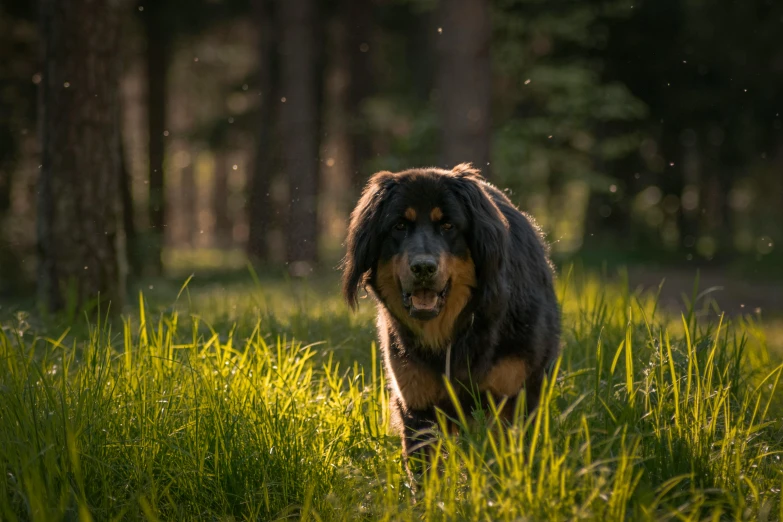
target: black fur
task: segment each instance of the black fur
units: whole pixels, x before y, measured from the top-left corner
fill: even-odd
[[[553,287],[553,272],[546,243],[534,221],[515,207],[503,193],[488,183],[469,165],[459,165],[450,171],[438,169],[414,169],[398,173],[381,172],[372,177],[351,217],[343,266],[343,294],[349,305],[356,307],[357,288],[364,286],[377,301],[379,338],[392,393],[392,413],[400,426],[405,456],[415,447],[414,433],[435,423],[435,407],[453,414],[451,402],[439,392],[446,363],[446,346],[433,347],[424,345],[410,318],[400,312],[400,306],[385,301],[379,290],[378,270],[381,264],[402,253],[404,243],[395,238],[394,228],[408,208],[442,207],[454,222],[454,233],[425,236],[438,243],[431,248],[462,259],[470,258],[475,266],[475,286],[466,305],[454,322],[449,343],[451,347],[451,374],[464,409],[470,411],[475,401],[466,391],[473,389],[502,361],[522,359],[527,370],[524,386],[529,412],[537,406],[545,370],[558,353],[560,328],[559,310]],[[396,383],[406,381],[410,372],[418,372],[413,384],[402,393]]]
[[[478,284],[475,300],[476,307],[488,315],[502,314],[508,301],[509,285],[504,279],[509,245],[509,225],[507,219],[484,188],[485,183],[475,170],[465,169],[445,178],[449,187],[462,203],[468,215],[469,220],[468,237],[471,253],[476,264]]]
[[[383,171],[374,175],[365,188],[361,198],[351,215],[350,221],[352,225],[347,241],[347,249],[350,254],[345,257],[342,265],[343,271],[343,294],[350,306],[355,309],[357,305],[357,291],[359,287],[364,285],[364,278],[377,262],[377,258],[380,246],[380,236],[377,232],[381,227],[382,221],[381,210],[384,202],[390,198],[395,182],[395,176],[389,172]]]

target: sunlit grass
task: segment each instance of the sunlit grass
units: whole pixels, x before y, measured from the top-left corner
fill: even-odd
[[[669,316],[657,307],[654,295],[640,296],[590,277],[563,273],[558,291],[564,310],[564,351],[543,393],[539,414],[500,433],[494,411],[460,413],[461,436],[439,437],[437,467],[423,476],[416,503],[400,463],[399,441],[388,434],[388,398],[373,337],[372,307],[368,304],[354,317],[341,304],[332,278],[305,285],[252,279],[224,288],[186,286],[174,304],[143,298],[122,324],[96,323],[68,331],[34,332],[9,320],[0,335],[0,460],[5,475],[0,480],[0,520],[263,520],[288,518],[318,520],[552,520],[575,519],[628,520],[783,520],[783,429],[779,357],[767,353],[767,337],[755,319],[703,318],[694,305],[684,316]]]

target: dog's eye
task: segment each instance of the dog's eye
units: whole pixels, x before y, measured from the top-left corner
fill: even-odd
[[[441,224],[441,229],[445,231],[450,230],[454,227],[453,226],[451,223],[445,223]]]
[[[403,222],[399,222],[401,223],[396,224],[394,228],[401,231],[406,229],[407,227],[407,223]]]

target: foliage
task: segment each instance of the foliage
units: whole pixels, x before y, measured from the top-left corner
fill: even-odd
[[[606,162],[626,156],[638,146],[639,135],[619,123],[637,121],[646,116],[647,106],[620,82],[606,82],[602,76],[603,60],[595,51],[606,44],[605,24],[607,19],[627,16],[629,11],[623,2],[543,2],[535,0],[507,0],[496,3],[493,20],[493,58],[497,80],[496,97],[496,131],[494,145],[494,166],[501,176],[499,181],[515,190],[537,191],[575,179],[588,183],[594,191],[607,192],[612,179],[605,172]]]
[[[400,465],[398,440],[386,435],[388,398],[376,351],[371,345],[371,307],[352,319],[337,299],[333,280],[318,282],[311,290],[268,280],[218,293],[188,285],[174,305],[154,312],[142,297],[136,312],[117,329],[101,322],[55,336],[30,331],[26,322],[6,321],[0,336],[0,456],[4,468],[0,486],[0,515],[4,520],[115,519],[130,518],[193,520],[312,518],[318,520],[538,520],[585,519],[624,520],[780,519],[783,514],[782,498],[780,368],[771,365],[760,328],[753,320],[703,319],[694,306],[682,319],[666,317],[651,295],[640,296],[588,276],[567,276],[559,285],[566,334],[563,355],[546,388],[539,415],[501,435],[485,426],[495,421],[492,411],[460,415],[461,436],[440,438],[438,472],[426,473],[415,505]],[[309,340],[328,339],[328,345],[293,342],[292,333]]]

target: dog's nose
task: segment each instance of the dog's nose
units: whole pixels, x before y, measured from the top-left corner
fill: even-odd
[[[418,257],[413,259],[410,264],[410,269],[416,278],[421,279],[429,278],[436,274],[438,267],[438,263],[434,258],[428,256],[424,257]]]

